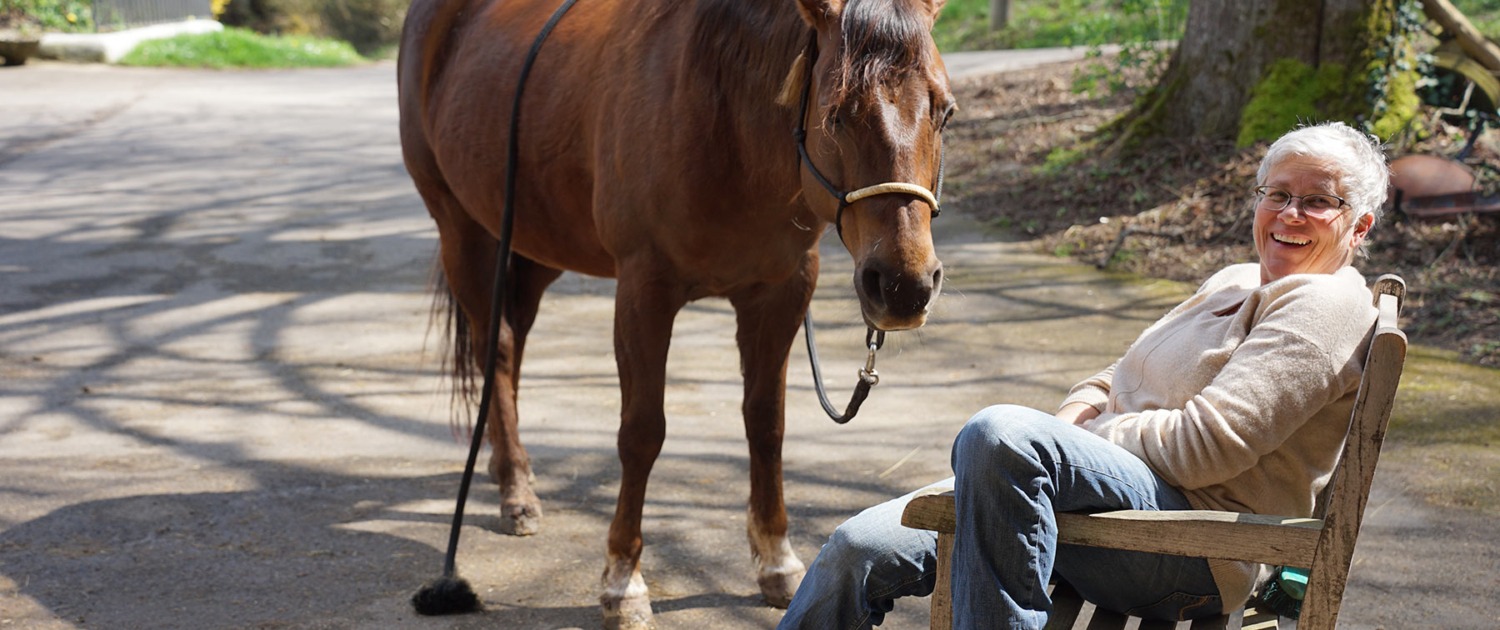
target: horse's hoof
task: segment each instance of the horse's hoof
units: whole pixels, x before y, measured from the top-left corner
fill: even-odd
[[[529,536],[539,533],[541,527],[542,513],[539,504],[529,505],[502,505],[500,515],[500,523],[499,528],[502,533],[517,536]]]
[[[601,598],[603,614],[603,625],[606,630],[652,630],[656,628],[648,596],[638,596],[611,601],[607,598]]]
[[[786,572],[773,572],[761,574],[757,580],[765,602],[772,607],[783,609],[788,607],[805,574],[803,567],[798,562],[796,568]]]

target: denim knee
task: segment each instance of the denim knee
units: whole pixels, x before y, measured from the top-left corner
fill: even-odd
[[[886,537],[867,527],[863,527],[857,516],[837,526],[819,553],[819,557],[825,556],[831,568],[836,567],[843,570],[870,566],[889,544]]]
[[[988,469],[1016,461],[1016,455],[1025,461],[1034,461],[1036,457],[1035,445],[1042,431],[1057,428],[1044,423],[1058,423],[1056,419],[1035,409],[1018,405],[1004,404],[988,407],[975,414],[960,431],[954,443],[952,454],[952,466],[956,473],[964,463],[983,462]]]

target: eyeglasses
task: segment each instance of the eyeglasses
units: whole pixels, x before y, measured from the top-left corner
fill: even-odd
[[[1322,219],[1332,218],[1348,205],[1343,198],[1334,195],[1324,194],[1293,195],[1281,189],[1269,186],[1259,186],[1254,189],[1255,193],[1261,197],[1258,207],[1262,210],[1280,212],[1291,204],[1293,200],[1300,200],[1299,205],[1302,215]]]

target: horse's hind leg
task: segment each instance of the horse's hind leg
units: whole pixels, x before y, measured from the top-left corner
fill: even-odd
[[[509,263],[504,315],[497,340],[489,339],[489,319],[497,242],[478,224],[458,213],[449,213],[438,221],[442,245],[442,261],[450,288],[467,316],[471,355],[481,366],[492,343],[497,352],[495,385],[487,421],[487,437],[493,449],[489,465],[490,476],[500,487],[500,530],[515,535],[529,535],[538,532],[542,514],[541,505],[531,486],[532,474],[529,458],[519,438],[516,397],[524,339],[534,321],[543,290],[562,273],[514,254]]]
[[[750,497],[748,506],[747,529],[752,554],[757,564],[759,586],[767,604],[783,608],[788,605],[804,574],[805,567],[792,550],[787,535],[787,519],[782,488],[782,449],[784,426],[786,373],[791,345],[811,297],[818,266],[817,257],[810,255],[798,275],[784,283],[766,285],[730,297],[737,316],[737,337],[745,386],[742,408],[750,456]]]
[[[517,536],[536,533],[541,515],[539,503],[529,490],[524,496],[518,494],[512,502],[505,489],[517,486],[517,479],[524,479],[528,487],[533,478],[528,456],[519,439],[517,400],[525,342],[539,310],[539,305],[546,288],[562,274],[561,270],[548,267],[517,254],[512,254],[508,264],[507,293],[501,330],[501,357],[508,357],[502,364],[509,369],[503,371],[497,366],[497,385],[494,399],[505,421],[489,423],[487,431],[491,445],[506,444],[506,448],[494,447],[487,469],[491,479],[501,487],[502,497],[501,513],[502,529]],[[502,374],[508,374],[508,378],[501,382]],[[525,501],[528,495],[532,502],[529,506]],[[536,506],[534,513],[529,509],[532,504]]]
[[[604,590],[601,600],[606,628],[640,629],[653,627],[648,589],[638,569],[642,550],[641,519],[648,478],[665,438],[664,392],[668,349],[675,316],[686,302],[682,289],[672,281],[672,271],[651,261],[636,260],[620,266],[616,300],[614,338],[622,397],[621,423],[617,443],[622,472],[617,508],[608,531],[606,568],[602,579]]]

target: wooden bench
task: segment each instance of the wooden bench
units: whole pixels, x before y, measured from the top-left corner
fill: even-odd
[[[1300,630],[1319,630],[1335,628],[1355,545],[1405,359],[1407,341],[1397,322],[1406,287],[1400,276],[1386,275],[1376,281],[1373,293],[1379,313],[1351,420],[1349,435],[1331,481],[1319,501],[1320,518],[1297,518],[1213,511],[1162,512],[1127,510],[1089,514],[1057,513],[1060,543],[1310,568],[1309,583],[1297,625]],[[955,522],[952,492],[915,497],[904,510],[903,525],[939,532],[937,585],[931,599],[933,629],[951,629],[951,559]],[[1047,628],[1123,629],[1130,620],[1121,614],[1094,608],[1063,582],[1053,586],[1054,609]],[[1259,630],[1279,627],[1276,615],[1248,608],[1217,617],[1192,621],[1192,630],[1234,628]],[[1138,620],[1141,630],[1176,628],[1177,623]]]

